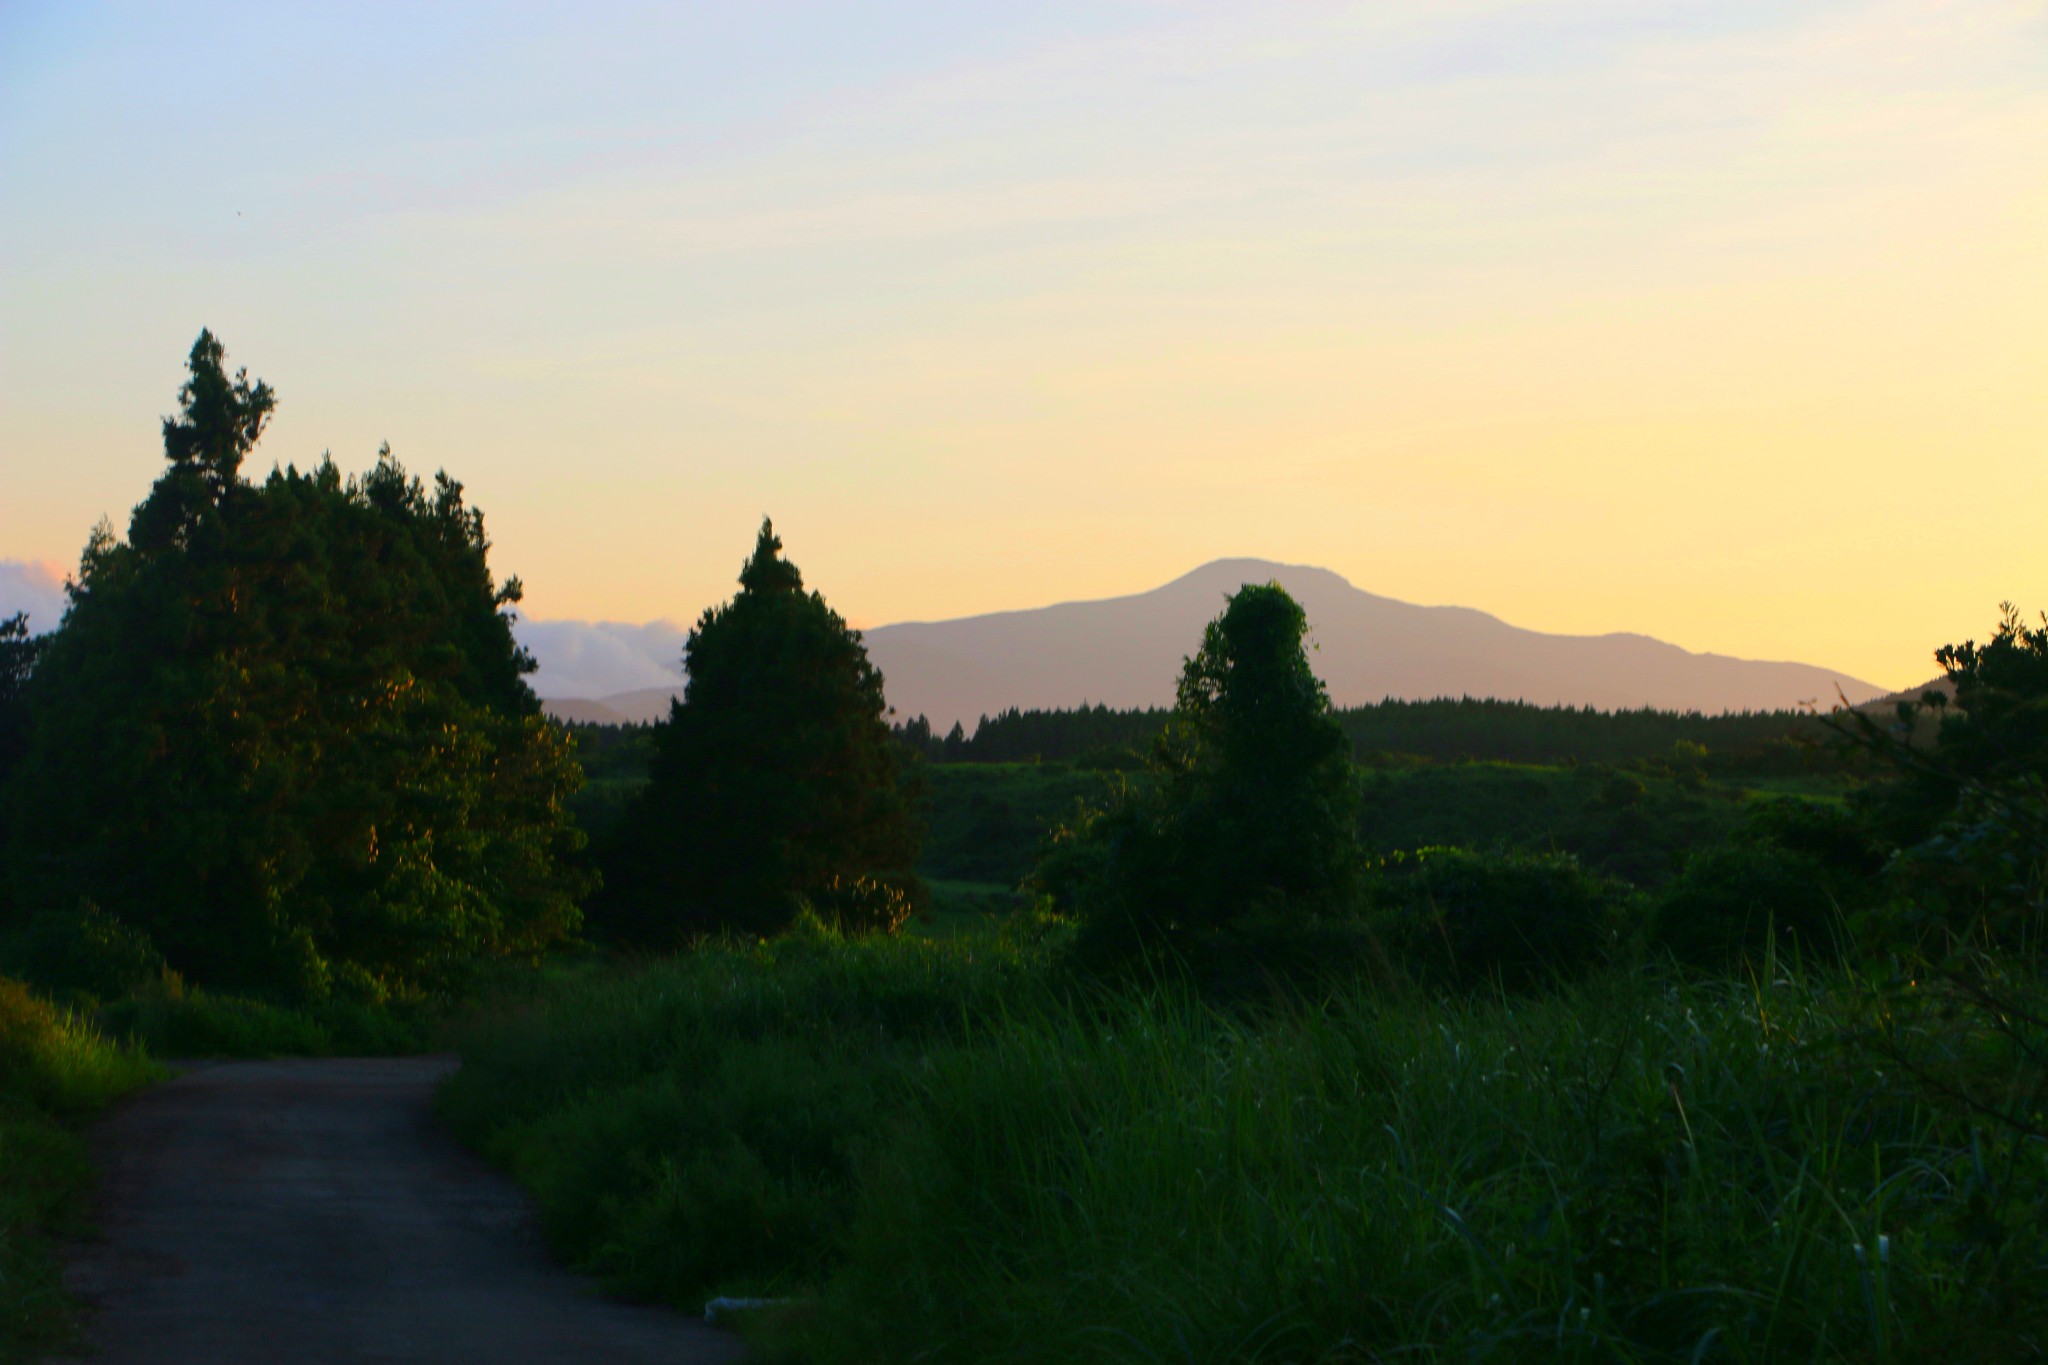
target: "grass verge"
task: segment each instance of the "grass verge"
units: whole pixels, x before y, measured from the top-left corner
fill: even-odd
[[[176,1058],[257,1058],[291,1056],[399,1056],[428,1051],[437,1020],[432,1006],[331,1001],[289,1006],[180,986],[144,991],[100,1006],[95,1016],[108,1034],[131,1042],[153,1056]]]
[[[109,1042],[106,1035],[74,1014],[59,1011],[17,983],[0,977],[0,1362],[24,1361],[67,1340],[72,1323],[63,1292],[55,1241],[78,1228],[93,1179],[79,1127],[83,1120],[111,1100],[160,1076],[160,1069],[137,1050]]]
[[[755,1317],[749,1332],[770,1358],[837,1361],[1890,1360],[2027,1358],[2048,1342],[2048,1142],[1929,1092],[1856,1043],[1872,1004],[1855,979],[1819,975],[1740,983],[1614,973],[1540,999],[1451,999],[1345,990],[1309,1006],[1251,1016],[1221,1012],[1166,986],[1113,998],[1055,989],[1028,947],[958,937],[944,942],[798,943],[716,950],[627,976],[571,982],[480,1028],[441,1103],[458,1130],[534,1189],[556,1244],[618,1290],[694,1308],[712,1293],[791,1295],[804,1307]],[[2034,1086],[2031,1063],[1996,1027],[1945,1033],[1945,1059],[1983,1096]]]

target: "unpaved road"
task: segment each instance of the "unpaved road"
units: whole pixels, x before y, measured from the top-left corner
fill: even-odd
[[[124,1103],[96,1128],[91,1141],[103,1176],[99,1240],[78,1249],[67,1280],[92,1307],[85,1334],[95,1358],[109,1365],[324,1365],[328,1362],[374,1365],[570,1365],[582,1362],[678,1365],[739,1361],[736,1340],[680,1314],[607,1302],[549,1260],[522,1194],[439,1131],[428,1110],[433,1089],[454,1065],[448,1057],[391,1060],[304,1060],[203,1065]]]

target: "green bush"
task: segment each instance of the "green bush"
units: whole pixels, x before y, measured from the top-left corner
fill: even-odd
[[[1382,859],[1365,882],[1368,918],[1392,953],[1426,980],[1463,984],[1494,983],[1513,990],[1580,973],[1601,960],[1622,926],[1627,894],[1620,883],[1588,873],[1569,855],[1505,853],[1435,847]]]
[[[69,912],[44,911],[32,917],[24,927],[0,941],[0,967],[52,992],[101,998],[124,995],[159,977],[164,962],[146,934],[109,916],[89,899],[83,899]]]
[[[76,1124],[113,1099],[161,1074],[140,1052],[114,1045],[79,1016],[53,1007],[17,982],[0,977],[0,1361],[29,1360],[63,1341],[69,1330],[69,1305],[62,1292],[54,1239],[78,1230],[93,1177]]]
[[[1830,872],[1818,858],[1762,841],[1712,847],[1694,854],[1677,878],[1657,895],[1649,922],[1649,942],[1691,965],[1720,968],[1762,961],[1767,954],[1829,960],[1839,952],[1841,918]]]
[[[919,879],[910,875],[888,876],[837,875],[803,897],[812,914],[842,934],[894,934],[930,902],[929,888]]]

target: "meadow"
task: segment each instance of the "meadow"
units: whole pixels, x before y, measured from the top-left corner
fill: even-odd
[[[1899,1360],[2028,1358],[2044,1343],[2048,1145],[2040,1118],[2048,1035],[2027,941],[1950,941],[1947,956],[1919,956],[1900,935],[1902,880],[1879,910],[1873,829],[1885,799],[1836,756],[1775,751],[1746,766],[1681,742],[1623,763],[1452,761],[1379,753],[1356,771],[1355,841],[1367,868],[1356,901],[1325,915],[1293,906],[1207,928],[1160,910],[1156,950],[1105,968],[1080,921],[1062,914],[1057,848],[1117,847],[1083,810],[1161,778],[1101,753],[1065,762],[933,762],[923,771],[931,911],[898,938],[850,939],[812,918],[781,939],[730,938],[628,967],[559,974],[471,1021],[440,1106],[456,1132],[532,1189],[555,1247],[613,1292],[691,1308],[720,1295],[773,1301],[742,1320],[762,1359],[793,1361]],[[1950,849],[1935,861],[1953,881],[1977,855]],[[1983,828],[1993,841],[2012,834],[2015,805]]]
[[[1437,994],[1363,977],[1231,1009],[1205,1003],[1173,980],[1107,993],[1057,968],[1062,927],[1028,917],[950,939],[845,941],[817,929],[773,943],[716,947],[635,971],[565,977],[474,1027],[441,1106],[450,1124],[534,1191],[553,1244],[612,1291],[694,1309],[716,1294],[783,1298],[745,1326],[764,1358],[809,1361],[1781,1360],[1995,1360],[2031,1354],[2048,1323],[2038,1284],[2048,1245],[2031,1214],[2048,1191],[2048,1147],[1985,1113],[2039,1097],[2039,1059],[1981,1018],[1915,1037],[1975,1076],[1977,1108],[1921,1084],[1879,1045],[1886,997],[1852,973],[1774,963],[1748,979],[1702,979],[1634,960],[1540,995]]]

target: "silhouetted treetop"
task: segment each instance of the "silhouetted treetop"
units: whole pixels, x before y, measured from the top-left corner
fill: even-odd
[[[803,903],[851,928],[891,928],[923,894],[912,872],[921,837],[913,783],[902,769],[903,750],[889,736],[881,680],[855,633],[817,592],[806,593],[796,567],[780,557],[781,544],[765,519],[733,600],[706,610],[686,640],[684,694],[655,734],[649,786],[626,816],[604,862],[606,889],[593,914],[613,937],[661,947],[726,928],[768,934],[789,924]]]
[[[745,592],[760,594],[803,591],[803,581],[797,566],[781,557],[782,541],[775,535],[771,519],[764,516],[754,551],[744,566],[738,581]]]

